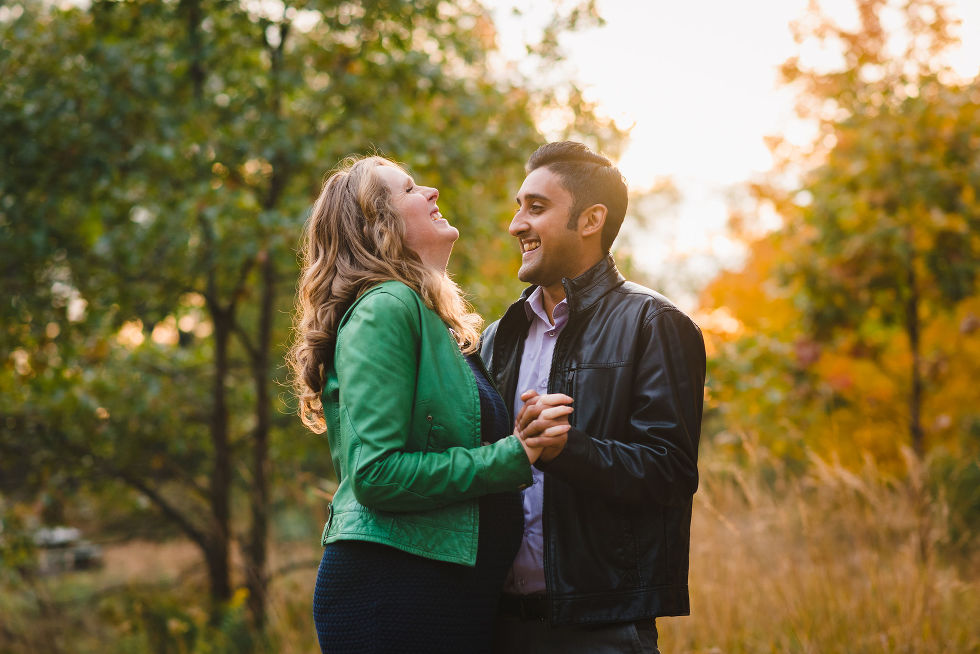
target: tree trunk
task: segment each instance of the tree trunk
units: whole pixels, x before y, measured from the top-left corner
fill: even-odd
[[[260,631],[265,628],[268,590],[267,558],[268,554],[268,467],[269,436],[271,425],[271,403],[269,395],[270,355],[272,347],[272,331],[275,306],[275,270],[271,243],[268,239],[256,259],[260,267],[261,289],[258,332],[254,346],[251,350],[252,370],[256,396],[255,414],[256,418],[252,447],[251,523],[246,550],[246,583],[249,591],[248,608],[254,627]],[[281,92],[280,79],[283,54],[290,26],[288,22],[279,23],[279,43],[273,47],[263,31],[263,38],[271,56],[272,116],[281,121]],[[273,210],[278,204],[286,179],[281,153],[273,157],[273,171],[268,192],[262,204],[264,210]]]
[[[200,28],[202,20],[202,12],[199,0],[180,0],[179,9],[186,13],[188,36],[188,48],[190,52],[190,60],[188,68],[188,72],[192,85],[195,102],[199,103],[203,102],[203,88],[206,75],[202,63],[203,58]]]
[[[262,290],[259,320],[259,331],[253,355],[252,370],[256,396],[256,422],[252,446],[252,466],[253,480],[251,488],[251,523],[247,550],[246,573],[246,582],[249,592],[248,607],[254,625],[259,631],[265,627],[268,588],[267,567],[268,515],[268,458],[271,403],[269,395],[269,366],[272,343],[272,324],[274,316],[275,290],[275,273],[273,259],[267,248],[259,254]]]
[[[921,371],[919,303],[919,294],[917,286],[917,278],[914,265],[914,257],[908,262],[907,277],[909,288],[906,303],[906,328],[911,354],[911,390],[909,398],[909,407],[910,411],[909,426],[912,447],[917,456],[921,458],[924,454],[924,435],[921,423],[921,409],[923,390]]]
[[[226,397],[226,382],[229,372],[228,349],[233,325],[234,297],[227,308],[221,308],[218,298],[213,259],[214,235],[203,217],[199,216],[205,239],[211,252],[208,272],[206,296],[214,330],[215,355],[212,394],[212,410],[209,427],[213,451],[213,470],[210,481],[209,496],[211,515],[203,546],[210,584],[211,618],[215,622],[220,616],[219,608],[231,598],[231,582],[229,562],[230,542],[230,499],[232,476],[231,451],[229,441],[229,424]],[[179,9],[186,13],[189,60],[188,71],[196,104],[203,103],[203,86],[206,75],[203,66],[203,47],[200,28],[203,17],[199,0],[180,0]]]
[[[214,324],[215,356],[214,380],[212,391],[212,412],[210,427],[214,459],[210,487],[211,522],[207,542],[206,559],[210,583],[211,598],[216,605],[226,602],[231,596],[231,585],[229,568],[231,459],[228,429],[228,415],[225,384],[228,373],[228,349],[231,330],[231,320],[228,313],[212,308],[212,319]]]

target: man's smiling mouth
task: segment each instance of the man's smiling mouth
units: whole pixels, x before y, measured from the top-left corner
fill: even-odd
[[[540,240],[534,239],[520,239],[520,245],[522,253],[527,253],[535,250],[539,248],[541,244]]]

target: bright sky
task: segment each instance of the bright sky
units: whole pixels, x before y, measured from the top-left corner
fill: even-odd
[[[648,232],[629,235],[634,258],[652,277],[670,287],[671,270],[683,269],[696,283],[706,281],[721,266],[737,263],[742,249],[724,235],[730,195],[737,185],[772,166],[763,136],[805,131],[792,114],[793,94],[777,86],[777,66],[800,50],[792,39],[789,24],[804,14],[808,0],[754,0],[748,4],[728,0],[599,0],[600,12],[607,21],[606,26],[571,35],[562,42],[568,55],[567,67],[605,114],[624,126],[633,125],[630,144],[619,163],[633,190],[648,188],[660,177],[671,177],[683,195],[681,203]],[[962,21],[959,32],[963,44],[949,57],[956,71],[965,77],[980,73],[980,1],[954,0],[948,3]],[[534,15],[518,19],[499,9],[497,16],[501,47],[507,57],[520,62],[523,42],[534,37]],[[845,26],[854,24],[854,0],[823,0],[820,5]],[[695,298],[678,285],[673,290],[679,303],[690,308]],[[521,2],[499,0],[488,4],[509,8]]]

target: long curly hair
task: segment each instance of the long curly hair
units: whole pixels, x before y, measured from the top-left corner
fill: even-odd
[[[405,245],[405,224],[393,205],[389,188],[376,173],[378,166],[400,166],[381,156],[348,157],[326,179],[305,226],[301,250],[301,273],[298,286],[294,319],[294,341],[287,356],[302,422],[317,434],[326,431],[321,395],[325,379],[325,367],[333,357],[338,325],[347,309],[365,292],[380,283],[391,280],[401,281],[417,292],[429,308],[436,312],[447,325],[464,354],[476,351],[482,320],[463,299],[459,288],[445,273],[425,266],[419,256]]]

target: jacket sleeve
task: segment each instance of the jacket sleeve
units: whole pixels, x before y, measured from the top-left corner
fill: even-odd
[[[410,439],[421,333],[419,309],[385,290],[362,299],[338,334],[336,349],[336,365],[339,386],[341,455],[355,498],[365,507],[388,511],[415,511],[431,509],[490,493],[516,489],[531,480],[530,467],[522,446],[513,435],[490,445],[472,448],[454,447],[438,452],[414,451],[410,443],[425,443],[425,433]]]
[[[569,432],[566,446],[552,462],[537,464],[539,468],[561,479],[576,488],[614,501],[636,503],[681,504],[690,500],[698,485],[697,455],[702,414],[706,361],[703,338],[699,329],[686,315],[672,308],[653,314],[641,327],[629,415],[624,427],[626,434],[587,434],[573,427]]]

